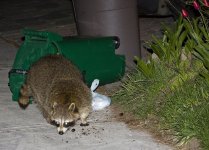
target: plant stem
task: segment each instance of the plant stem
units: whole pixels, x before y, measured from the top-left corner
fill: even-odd
[[[208,30],[207,25],[205,21],[205,19],[202,13],[201,12],[200,10],[199,12],[200,14],[204,25],[206,29],[207,34],[208,32]]]

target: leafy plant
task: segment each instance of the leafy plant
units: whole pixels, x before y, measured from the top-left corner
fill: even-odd
[[[209,96],[208,92],[209,88],[209,47],[208,43],[209,39],[209,35],[202,18],[190,19],[180,17],[172,27],[163,26],[163,38],[158,38],[153,35],[153,41],[148,43],[153,52],[158,58],[152,59],[152,57],[146,62],[136,57],[137,65],[137,71],[130,74],[123,84],[122,89],[113,95],[113,100],[121,104],[125,109],[134,113],[139,119],[143,120],[145,124],[151,122],[151,126],[153,126],[153,117],[156,122],[156,130],[160,128],[160,131],[171,130],[175,136],[179,145],[182,145],[192,138],[196,138],[201,141],[201,145],[203,149],[207,149],[209,145],[209,126],[208,128],[209,120]]]

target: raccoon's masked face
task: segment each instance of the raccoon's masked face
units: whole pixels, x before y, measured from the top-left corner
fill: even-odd
[[[53,109],[51,120],[51,124],[57,127],[58,132],[61,136],[62,135],[71,127],[74,126],[75,122],[75,118],[73,114],[73,113],[75,109],[75,104],[73,103],[70,104],[70,106],[60,106],[55,103],[53,107],[54,111]]]

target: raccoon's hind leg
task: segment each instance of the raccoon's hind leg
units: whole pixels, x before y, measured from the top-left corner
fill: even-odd
[[[29,104],[29,98],[31,95],[30,89],[29,89],[28,85],[24,84],[21,89],[20,92],[20,97],[18,101],[19,106],[23,109],[25,109]]]
[[[89,125],[87,121],[87,117],[89,116],[89,109],[85,108],[79,111],[81,122],[80,126],[88,126]]]

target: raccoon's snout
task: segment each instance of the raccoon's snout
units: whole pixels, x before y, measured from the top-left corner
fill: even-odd
[[[57,132],[61,135],[63,135],[65,133],[62,131]]]
[[[57,128],[58,134],[63,135],[65,133],[67,133],[65,132],[69,129],[61,126]]]

